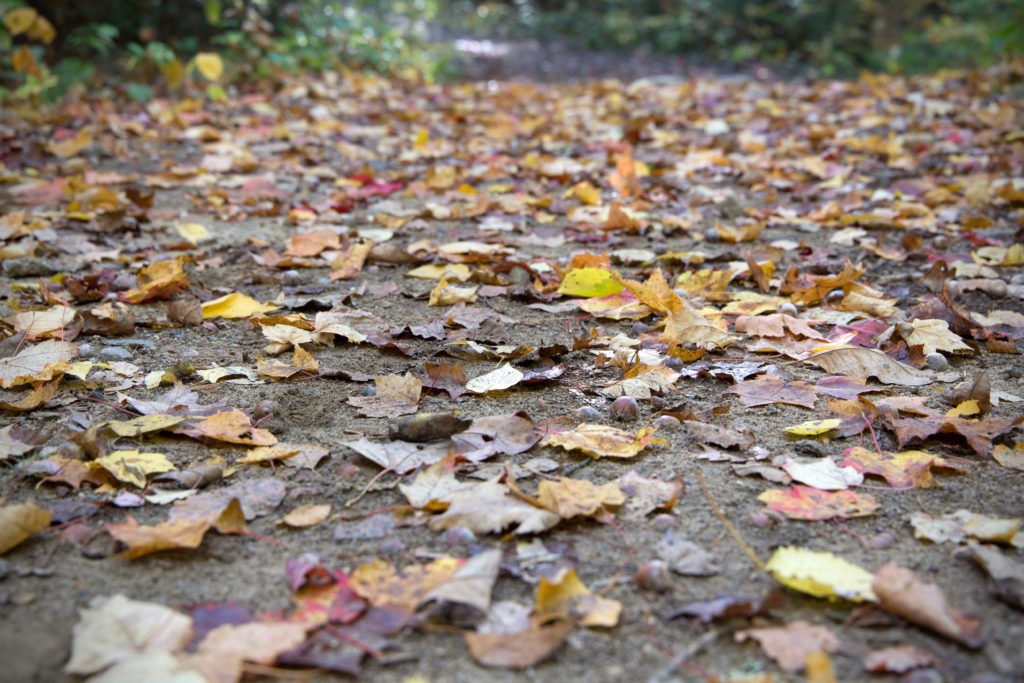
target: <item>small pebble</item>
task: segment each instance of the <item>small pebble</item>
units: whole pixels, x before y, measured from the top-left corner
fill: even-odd
[[[210,332],[214,332],[218,330],[217,325],[214,323],[206,321],[201,324],[202,328]]]
[[[645,333],[649,331],[650,327],[646,324],[642,322],[637,322],[632,326],[631,333],[634,335],[640,335]]]
[[[652,527],[658,530],[665,530],[677,528],[679,524],[678,518],[671,514],[663,513],[656,516],[652,519]]]
[[[99,351],[98,357],[104,360],[119,361],[130,361],[133,355],[126,349],[118,347],[107,347]]]
[[[282,272],[280,277],[280,281],[283,286],[295,286],[299,280],[299,272],[293,269]]]
[[[576,410],[576,413],[579,419],[584,422],[595,422],[601,420],[602,416],[601,412],[591,406],[584,406]]]
[[[655,426],[660,429],[676,429],[681,427],[681,422],[676,418],[670,415],[661,415],[654,422]]]
[[[623,396],[616,399],[612,404],[610,410],[610,415],[611,419],[621,421],[634,421],[639,418],[639,408],[636,399],[628,396]]]
[[[1002,298],[1006,296],[1008,291],[1007,285],[1002,279],[996,279],[989,281],[987,288],[988,295],[993,298]]]
[[[705,240],[712,242],[719,240],[719,233],[714,227],[706,229],[704,233]]]
[[[376,393],[376,386],[367,384],[360,389],[360,393],[365,396],[374,396]]]
[[[253,409],[253,417],[258,420],[269,415],[281,413],[281,407],[276,401],[270,400],[263,400],[256,404]]]
[[[467,546],[476,541],[476,535],[468,528],[460,526],[456,526],[447,530],[443,536],[443,540],[446,545],[450,547],[463,546]]]
[[[764,512],[757,512],[749,515],[748,521],[755,526],[761,528],[765,528],[771,526],[775,520]]]
[[[1012,284],[1019,285],[1024,284],[1024,273],[1018,273],[1012,277],[1011,282]]]
[[[789,302],[785,302],[779,306],[777,310],[778,313],[788,315],[794,317],[798,315],[798,309],[793,303]]]
[[[875,535],[870,541],[872,548],[880,550],[889,548],[896,544],[896,537],[891,533],[887,532],[883,532]]]
[[[825,298],[825,303],[830,306],[834,306],[839,305],[843,300],[846,294],[840,289],[834,289],[827,294]]]
[[[675,356],[669,356],[664,360],[663,364],[670,369],[677,370],[683,367],[684,363],[681,359]]]
[[[89,358],[93,357],[96,353],[96,349],[92,344],[84,343],[79,345],[78,349],[79,353],[79,357],[84,358]]]
[[[658,560],[652,560],[641,565],[637,571],[635,577],[635,582],[640,589],[657,592],[665,592],[671,588],[671,580],[667,565],[664,561]]]
[[[948,361],[944,355],[938,352],[934,352],[926,355],[926,363],[928,368],[933,371],[940,372],[950,369]]]

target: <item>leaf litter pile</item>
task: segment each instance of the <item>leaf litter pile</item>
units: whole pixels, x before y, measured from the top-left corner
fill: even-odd
[[[914,79],[867,76],[856,82],[765,82],[708,78],[546,85],[499,82],[432,85],[349,75],[305,82],[216,104],[195,99],[70,103],[50,112],[4,112],[0,230],[3,279],[0,552],[0,646],[7,678],[232,682],[262,676],[326,680],[335,674],[397,680],[467,680],[531,669],[540,679],[770,681],[866,680],[892,673],[913,680],[1007,680],[1024,668],[1024,546],[1019,344],[1024,330],[1024,126],[1018,100],[1002,92],[1017,73],[993,72]]]

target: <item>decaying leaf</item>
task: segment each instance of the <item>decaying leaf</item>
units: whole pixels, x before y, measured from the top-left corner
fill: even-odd
[[[608,507],[617,507],[627,500],[625,496],[615,483],[610,483],[599,486],[589,481],[562,477],[556,482],[545,480],[538,485],[537,501],[545,508],[566,519],[578,516],[599,516],[606,513]]]
[[[775,660],[784,671],[794,672],[802,670],[809,655],[819,652],[836,652],[842,644],[829,629],[823,626],[813,625],[803,621],[797,621],[781,627],[767,627],[738,631],[735,635],[736,642],[742,642],[751,638],[757,641],[768,656]]]
[[[107,523],[106,528],[108,533],[127,547],[122,556],[132,559],[156,552],[175,549],[194,549],[200,545],[205,534],[212,527],[223,533],[237,533],[246,529],[240,505],[233,499],[225,508],[213,515],[203,518],[174,520],[151,526],[141,526],[131,514],[122,523]]]
[[[748,407],[753,407],[778,403],[790,404],[813,409],[815,405],[817,391],[814,386],[800,381],[787,382],[777,375],[765,375],[754,379],[747,380],[726,389],[723,393],[738,395],[742,403]]]
[[[927,488],[933,485],[931,467],[940,467],[949,468],[954,466],[948,460],[924,451],[879,452],[860,447],[853,447],[843,452],[844,459],[842,465],[851,467],[864,474],[872,474],[883,477],[890,486],[899,489],[918,487]]]
[[[912,645],[899,645],[869,652],[864,658],[863,665],[865,670],[876,673],[904,673],[918,668],[937,667],[943,664],[942,660],[930,653]]]
[[[573,568],[563,568],[550,578],[541,576],[536,595],[536,613],[544,621],[562,618],[578,619],[582,625],[596,627],[615,627],[618,623],[622,608],[618,601],[594,595],[579,578]]]
[[[363,414],[369,417],[393,417],[416,412],[422,389],[422,382],[407,372],[404,376],[394,375],[375,377],[376,392],[369,396],[353,396],[348,399],[348,403],[360,409]]]
[[[759,495],[758,499],[764,501],[768,509],[780,512],[793,519],[810,520],[824,520],[836,517],[845,518],[872,515],[880,506],[873,496],[866,494],[860,494],[846,490],[831,492],[810,487],[796,485],[787,490],[768,490]]]
[[[441,558],[423,565],[411,564],[400,570],[382,560],[361,564],[350,576],[350,585],[356,593],[373,605],[398,607],[412,612],[422,601],[426,600],[430,592],[448,581],[465,561],[452,558]]]
[[[949,606],[943,593],[936,584],[924,582],[911,570],[891,563],[878,569],[872,582],[872,589],[879,599],[880,606],[885,609],[972,649],[980,648],[985,642],[979,633],[980,622]]]
[[[655,429],[646,427],[639,430],[635,433],[601,425],[591,424],[581,424],[570,432],[552,433],[543,439],[544,445],[559,446],[567,450],[577,450],[595,458],[605,457],[624,458],[633,458],[652,441]]]
[[[716,620],[738,617],[750,617],[762,615],[769,610],[783,607],[785,600],[783,593],[779,591],[774,591],[762,596],[722,596],[709,600],[700,600],[689,603],[669,613],[665,618],[670,620],[682,617],[694,617],[706,624]]]
[[[457,526],[463,526],[478,534],[498,533],[507,527],[514,526],[516,534],[538,533],[554,526],[560,521],[560,517],[546,509],[535,506],[516,497],[506,485],[498,483],[501,474],[492,478],[469,487],[461,488],[447,496],[449,505],[445,512],[431,519],[430,528],[436,530],[448,529]]]
[[[833,374],[840,374],[862,379],[873,377],[885,384],[896,384],[910,386],[921,386],[937,381],[951,381],[956,378],[955,372],[935,376],[889,358],[880,350],[867,348],[843,348],[825,351],[812,355],[806,362],[814,364]]]
[[[485,666],[518,669],[526,669],[544,660],[556,651],[575,627],[571,621],[561,619],[545,623],[538,620],[532,620],[527,628],[512,632],[486,632],[466,633],[465,637],[471,654],[477,662]]]
[[[331,507],[329,504],[312,504],[301,506],[293,510],[280,520],[279,524],[294,528],[303,528],[313,526],[325,520],[330,515]]]

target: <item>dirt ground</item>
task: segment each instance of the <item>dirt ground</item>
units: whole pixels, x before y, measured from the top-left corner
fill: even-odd
[[[389,229],[396,244],[482,240],[509,245],[515,263],[560,263],[583,251],[703,252],[710,267],[742,260],[743,249],[779,243],[776,277],[792,266],[836,273],[845,258],[866,268],[862,280],[887,293],[904,316],[931,291],[921,276],[939,259],[969,261],[972,248],[1021,241],[1021,205],[999,201],[969,205],[961,198],[929,204],[931,220],[879,228],[898,195],[926,203],[930,189],[960,192],[968,176],[993,180],[1021,175],[1022,142],[1003,138],[1023,125],[1019,102],[994,85],[949,78],[848,83],[669,77],[642,82],[630,79],[564,85],[498,82],[443,86],[347,81],[293,85],[279,93],[234,98],[177,117],[120,103],[78,108],[28,124],[12,110],[3,117],[7,185],[0,186],[0,212],[51,212],[35,256],[53,268],[4,279],[4,317],[32,303],[31,287],[55,273],[134,272],[144,264],[186,254],[189,288],[204,302],[233,291],[271,302],[286,294],[321,300],[290,312],[326,310],[345,292],[344,305],[373,313],[392,328],[445,315],[426,298],[437,282],[406,277],[413,265],[370,260],[356,277],[330,281],[328,264],[271,268],[253,259],[269,246],[280,252],[294,234],[327,228],[352,237],[362,228]],[[62,681],[77,612],[94,598],[119,593],[183,610],[201,603],[235,602],[257,613],[290,609],[285,562],[314,551],[340,569],[382,557],[398,566],[500,546],[507,556],[492,598],[531,604],[540,571],[571,564],[588,587],[624,604],[618,627],[575,629],[552,657],[524,671],[489,669],[474,662],[457,627],[439,613],[393,637],[398,649],[364,661],[364,677],[380,681],[569,680],[740,680],[770,673],[778,680],[804,680],[801,674],[785,673],[752,642],[736,643],[732,633],[755,624],[806,622],[830,627],[843,644],[831,657],[839,681],[883,680],[861,666],[866,652],[910,643],[936,655],[943,663],[910,676],[913,681],[1022,681],[1023,614],[991,595],[983,570],[957,544],[916,540],[906,515],[922,511],[940,515],[963,509],[995,517],[1024,516],[1024,476],[948,436],[911,444],[959,463],[962,471],[936,471],[934,487],[893,491],[878,478],[865,481],[880,506],[874,515],[837,521],[774,520],[764,529],[750,521],[764,506],[757,495],[780,485],[700,457],[696,441],[678,424],[659,427],[656,443],[630,460],[598,459],[548,446],[481,462],[479,468],[549,458],[574,477],[605,484],[628,472],[684,482],[685,492],[667,514],[618,522],[619,530],[593,520],[568,520],[537,536],[551,554],[529,568],[515,557],[532,538],[481,535],[466,544],[423,525],[396,526],[383,537],[335,540],[336,530],[359,523],[335,517],[309,528],[288,530],[277,522],[299,504],[331,504],[333,514],[356,516],[407,503],[389,473],[350,506],[381,468],[345,446],[362,435],[386,435],[388,419],[362,417],[347,399],[364,394],[373,376],[425,372],[425,363],[455,362],[444,340],[397,336],[408,352],[365,344],[311,345],[320,372],[287,380],[212,384],[186,374],[203,404],[219,401],[251,413],[262,400],[276,403],[275,413],[259,424],[284,442],[320,444],[331,452],[314,470],[277,465],[246,466],[212,488],[273,476],[288,489],[280,506],[248,524],[258,537],[208,533],[200,548],[123,559],[103,527],[132,515],[142,524],[158,524],[168,515],[165,504],[119,509],[106,493],[41,482],[25,468],[53,455],[82,456],[72,437],[86,425],[125,417],[112,383],[65,383],[53,402],[29,412],[0,414],[0,425],[47,432],[47,442],[27,457],[4,463],[3,503],[33,502],[58,511],[97,533],[83,544],[63,540],[61,527],[42,532],[3,555],[0,582],[0,659],[6,681]],[[715,502],[762,561],[781,545],[829,551],[870,571],[894,561],[939,585],[952,605],[979,617],[985,646],[973,651],[899,619],[875,625],[847,624],[855,606],[785,591],[785,606],[765,617],[703,622],[666,616],[686,602],[723,595],[761,595],[778,585],[757,569],[712,510],[697,473]],[[712,423],[751,430],[769,455],[839,456],[852,446],[874,447],[870,433],[842,438],[793,439],[785,427],[829,415],[824,395],[813,410],[785,404],[748,408],[726,390],[730,379],[682,377],[667,394],[639,402],[639,418],[626,424],[609,418],[610,399],[595,390],[623,375],[616,367],[595,367],[594,354],[585,348],[556,356],[566,371],[557,379],[452,401],[443,391],[424,393],[419,412],[459,410],[465,418],[525,411],[537,425],[593,406],[601,424],[635,429],[684,404],[693,412],[728,407]],[[204,327],[167,323],[167,299],[136,305],[133,344],[112,346],[115,336],[80,337],[75,343],[127,350],[140,373],[123,394],[152,399],[169,389],[143,387],[141,376],[186,361],[198,368],[254,366],[268,340],[247,320],[214,319]],[[588,231],[569,221],[565,191],[586,178],[612,198],[608,142],[632,136],[635,158],[663,171],[642,179],[648,225],[638,231]],[[155,191],[148,220],[112,229],[66,217],[68,194],[35,205],[13,189],[30,180],[73,176],[85,167],[126,177],[114,190]],[[540,311],[537,297],[502,294],[475,302],[501,318],[489,342],[542,348],[598,335],[639,337],[636,320],[597,319],[578,310]],[[706,578],[672,574],[666,592],[640,590],[633,578],[668,532],[712,551],[722,571]],[[920,236],[923,242],[902,261],[830,240],[842,228],[867,224],[808,217],[831,201],[852,208],[855,196],[881,218],[867,228],[866,237]],[[467,218],[435,218],[425,204],[449,203],[460,182],[478,187],[511,182],[522,196],[545,201]],[[950,369],[966,379],[987,370],[993,392],[1021,395],[1021,356],[990,351],[982,341],[976,353],[948,354]],[[230,463],[247,449],[157,433],[123,446],[163,452],[181,470],[215,455]],[[748,339],[705,355],[704,360],[761,358],[792,379],[815,383],[825,372],[784,355],[751,352]],[[404,186],[391,196],[360,198],[344,211],[328,209],[343,180],[361,171]],[[224,169],[156,184],[153,175],[201,166],[210,154],[230,154],[197,127],[208,126],[253,155]],[[964,291],[957,300],[971,313],[1024,312],[1019,297]],[[731,244],[707,235],[716,225],[739,226],[750,216],[766,216],[767,226],[756,242]],[[66,159],[45,152],[57,130],[93,129],[95,144]],[[842,180],[786,170],[783,163],[811,154],[841,167]],[[928,398],[933,408],[956,383],[933,383],[918,387],[875,387]],[[902,140],[892,156],[819,138]],[[283,199],[245,199],[238,187],[262,174]],[[214,237],[192,248],[174,233],[174,223],[202,223]],[[455,165],[460,181],[442,191],[423,184],[431,167]],[[397,200],[415,220],[381,224],[381,203]],[[72,248],[83,235],[95,251],[121,248],[120,257],[86,260]],[[531,156],[581,162],[560,174],[541,174]],[[457,358],[469,379],[495,369],[495,359]],[[698,149],[725,159],[696,163],[682,176],[669,171]],[[645,279],[653,265],[612,263],[626,276]],[[875,424],[881,449],[899,451],[893,432]],[[989,415],[1016,418],[1021,405],[1003,400]],[[659,260],[669,280],[695,265]],[[742,132],[755,131],[766,144],[762,152],[743,145]],[[510,138],[485,133],[509,120],[519,127]],[[338,680],[342,674],[298,672],[312,681]],[[664,217],[690,215],[687,227],[673,227]],[[1024,267],[998,267],[1006,284]],[[535,353],[516,362],[523,368],[543,365]],[[965,215],[987,217],[970,230],[962,226]],[[1020,435],[1011,431],[996,441],[1012,446]],[[489,231],[488,216],[511,229]],[[883,534],[892,534],[892,546],[875,548]],[[534,492],[536,475],[519,482]]]

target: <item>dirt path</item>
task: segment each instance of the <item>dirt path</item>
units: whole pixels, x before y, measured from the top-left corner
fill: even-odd
[[[854,83],[684,77],[546,84],[494,80],[511,72],[481,66],[481,79],[457,86],[402,83],[373,78],[297,81],[273,94],[234,95],[229,102],[85,102],[44,114],[6,110],[1,126],[4,304],[11,330],[37,321],[35,342],[65,330],[79,356],[47,378],[21,352],[38,346],[5,341],[3,373],[57,389],[23,413],[1,412],[4,506],[32,502],[52,513],[51,525],[4,554],[0,565],[0,656],[7,681],[75,680],[65,672],[74,624],[92,600],[118,593],[189,615],[202,635],[223,624],[295,622],[297,606],[286,564],[311,553],[313,584],[330,568],[385,581],[392,565],[391,602],[416,607],[430,583],[416,569],[501,550],[490,603],[504,602],[514,632],[526,626],[526,614],[542,614],[550,628],[539,642],[565,642],[524,674],[538,680],[802,680],[736,631],[805,622],[828,631],[838,681],[885,679],[865,671],[865,656],[887,647],[913,645],[936,658],[908,681],[1009,681],[1024,668],[1020,584],[1004,581],[1004,601],[968,552],[972,536],[994,544],[1020,577],[1020,545],[976,519],[973,532],[946,521],[956,538],[939,544],[916,538],[908,516],[931,520],[959,510],[1016,521],[1024,513],[1019,434],[1024,124],[1019,101],[1001,94],[1007,73],[908,79],[873,78]],[[604,503],[566,494],[581,511],[536,534],[468,527],[496,515],[494,500],[467,498],[470,513],[453,530],[436,521],[445,504],[417,510],[397,486],[415,484],[417,471],[401,473],[411,446],[387,435],[396,418],[369,415],[458,411],[463,419],[499,416],[483,439],[498,454],[466,456],[456,475],[462,486],[494,479],[509,465],[524,498],[563,474],[598,485],[615,484],[623,500]],[[370,608],[316,632],[320,648],[290,654],[312,681],[359,663],[372,680],[521,680],[522,672],[483,667],[470,652],[464,633],[482,629],[469,590],[396,614],[376,582],[358,593]],[[890,562],[938,585],[952,606],[979,618],[984,647],[970,648],[892,614],[785,588],[759,570],[712,507],[711,500],[763,563],[781,546],[828,552],[873,573]],[[943,461],[902,469],[907,489],[870,475],[850,493],[871,514],[808,522],[765,510],[764,491],[792,491],[791,468],[866,454],[920,449]],[[236,495],[248,521],[244,536],[208,530],[198,547],[149,553],[158,543],[130,535],[125,520],[152,527],[193,509],[191,519],[231,527],[218,516]],[[550,441],[584,422],[631,432],[656,427],[652,441],[632,457],[592,457]],[[535,603],[541,577],[562,577],[570,567],[594,594],[622,604],[613,626],[582,625],[596,607],[578,598],[570,611]],[[162,453],[178,471],[220,473],[194,490],[124,467],[89,462],[112,452]],[[783,604],[760,615],[717,619],[669,618],[686,604],[718,597],[783,595]],[[829,345],[881,350],[901,364],[888,384],[847,362],[831,372],[806,359]],[[278,306],[260,321],[213,316],[182,324],[197,306],[234,293]],[[501,390],[466,391],[454,365],[470,380],[508,366],[525,375]],[[962,419],[946,399],[961,380],[988,374]],[[280,522],[300,505],[330,505],[328,519],[297,529]],[[392,396],[374,377],[418,377],[419,400]],[[181,419],[151,431],[102,425],[155,413]],[[283,334],[300,342],[317,367],[267,346]],[[636,418],[612,420],[614,394],[638,395]],[[294,445],[257,464],[240,463],[260,442]],[[837,418],[833,429],[802,437],[785,430],[807,420]],[[594,296],[622,289],[608,273],[638,282],[594,315]],[[423,265],[448,266],[449,285],[409,275]],[[198,667],[235,680],[223,650]],[[576,289],[567,286],[568,264],[600,270]],[[240,411],[233,429],[202,418],[218,409]],[[664,482],[682,482],[684,492],[664,510]],[[518,656],[544,648],[520,632]],[[811,636],[791,635],[784,649],[801,652]],[[919,322],[944,321],[922,344]],[[664,557],[679,570],[662,576],[651,562]],[[389,472],[364,455],[369,449],[394,467]],[[276,659],[243,666],[255,677]],[[434,461],[449,447],[422,447]]]

